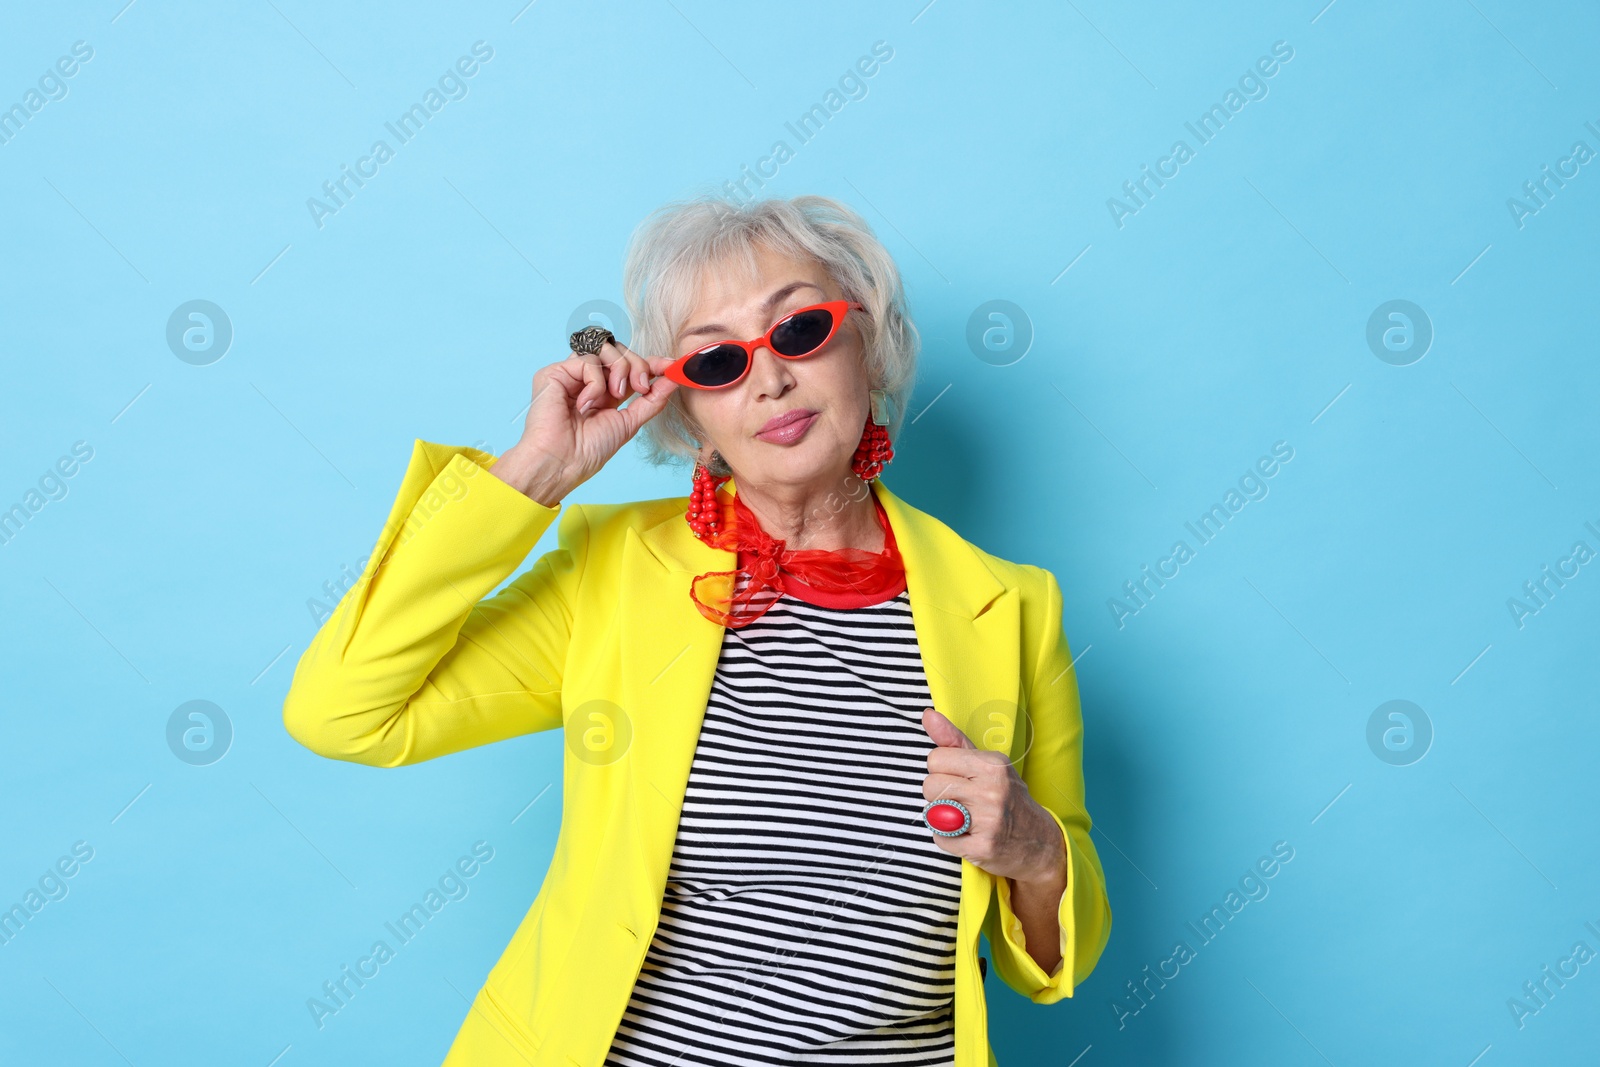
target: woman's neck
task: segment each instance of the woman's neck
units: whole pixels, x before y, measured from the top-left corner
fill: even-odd
[[[756,487],[735,486],[737,495],[754,514],[768,537],[785,541],[788,550],[838,550],[852,547],[871,552],[883,552],[886,539],[878,518],[870,485],[851,472],[841,483],[842,489],[819,492],[798,491],[792,494],[769,494]]]

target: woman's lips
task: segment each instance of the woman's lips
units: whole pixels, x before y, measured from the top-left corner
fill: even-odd
[[[814,412],[808,416],[788,422],[774,429],[757,433],[758,438],[772,443],[789,444],[799,440],[816,420],[820,413]]]

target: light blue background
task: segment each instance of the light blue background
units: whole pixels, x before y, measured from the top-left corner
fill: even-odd
[[[232,5],[118,1],[9,7],[0,36],[0,105],[10,105],[80,39],[95,55],[0,151],[4,379],[0,508],[18,502],[77,440],[95,454],[0,552],[6,687],[0,904],[15,901],[77,840],[95,855],[0,954],[0,1061],[23,1064],[435,1064],[536,892],[559,824],[559,736],[535,735],[407,769],[380,771],[318,759],[286,736],[279,710],[293,667],[317,627],[306,603],[371,550],[416,438],[502,450],[515,442],[533,371],[563,354],[569,315],[587,300],[617,300],[627,235],[660,202],[715,189],[787,139],[796,153],[763,192],[836,195],[863,212],[901,263],[924,344],[919,386],[885,483],[985,549],[1056,573],[1083,689],[1088,797],[1116,921],[1105,956],[1071,1001],[1037,1008],[988,978],[994,1044],[1003,1064],[1551,1064],[1592,1055],[1600,963],[1590,963],[1519,1030],[1506,1003],[1600,925],[1595,706],[1600,566],[1587,566],[1519,629],[1506,602],[1600,525],[1595,324],[1600,163],[1590,163],[1520,228],[1506,202],[1600,125],[1593,7],[1466,0],[1415,3],[981,5],[962,1],[755,7],[710,2],[422,4],[343,10],[292,0]],[[305,1004],[478,840],[495,850],[470,887],[319,1031]],[[305,205],[479,39],[494,58],[320,230]],[[1279,440],[1295,458],[1120,629],[1107,603]],[[1105,203],[1158,158],[1278,40],[1294,58],[1121,229]],[[1111,1005],[1279,840],[1295,859],[1125,1027]],[[167,317],[192,298],[224,307],[236,334],[224,359],[195,367],[166,347]],[[1420,362],[1393,367],[1366,346],[1367,317],[1391,298],[1420,304],[1436,334]],[[235,735],[221,762],[187,766],[166,745],[167,718],[193,698],[225,708]],[[1367,747],[1367,718],[1391,698],[1419,704],[1436,732],[1423,760],[1393,767]],[[688,472],[645,467],[632,446],[569,499],[606,502],[688,492]],[[879,40],[894,54],[809,144],[784,130]],[[1024,310],[1032,347],[979,359],[965,341],[973,310],[998,298]]]

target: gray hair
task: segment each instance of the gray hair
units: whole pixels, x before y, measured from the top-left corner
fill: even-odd
[[[755,274],[758,244],[797,258],[814,257],[850,299],[865,305],[866,315],[855,319],[863,338],[863,361],[872,388],[886,390],[895,404],[888,431],[892,440],[898,433],[915,381],[919,335],[910,318],[898,266],[867,223],[856,211],[835,199],[804,194],[791,199],[771,198],[739,204],[714,195],[669,203],[657,209],[635,230],[627,251],[623,281],[626,306],[634,328],[631,349],[647,356],[682,355],[668,349],[692,312],[702,271],[714,265],[741,267],[749,278]],[[683,391],[679,388],[662,411],[641,429],[648,462],[657,465],[679,462],[692,466],[700,435],[683,402]]]

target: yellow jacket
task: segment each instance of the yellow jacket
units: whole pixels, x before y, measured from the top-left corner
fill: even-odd
[[[600,1067],[656,929],[681,806],[724,630],[698,613],[687,592],[694,574],[734,567],[734,554],[704,546],[684,523],[686,496],[627,503],[542,506],[487,472],[496,458],[479,450],[417,441],[397,498],[368,564],[301,658],[284,704],[284,726],[297,741],[322,756],[382,767],[410,764],[534,731],[565,729],[563,826],[542,888],[477,996],[445,1060],[446,1067]],[[1009,883],[963,860],[954,993],[958,1067],[992,1066],[977,936],[988,934],[996,971],[1007,985],[1043,1005],[1070,995],[1096,964],[1109,936],[1111,915],[1084,801],[1078,688],[1061,622],[1062,596],[1052,573],[985,554],[935,518],[901,501],[879,480],[871,484],[888,517],[905,563],[913,619],[934,705],[982,748],[1008,751],[1035,799],[1059,822],[1069,846],[1069,877],[1059,908],[1061,964],[1048,976],[1025,951],[1023,931],[1009,904]],[[518,567],[562,509],[557,545],[495,596],[483,599]]]

